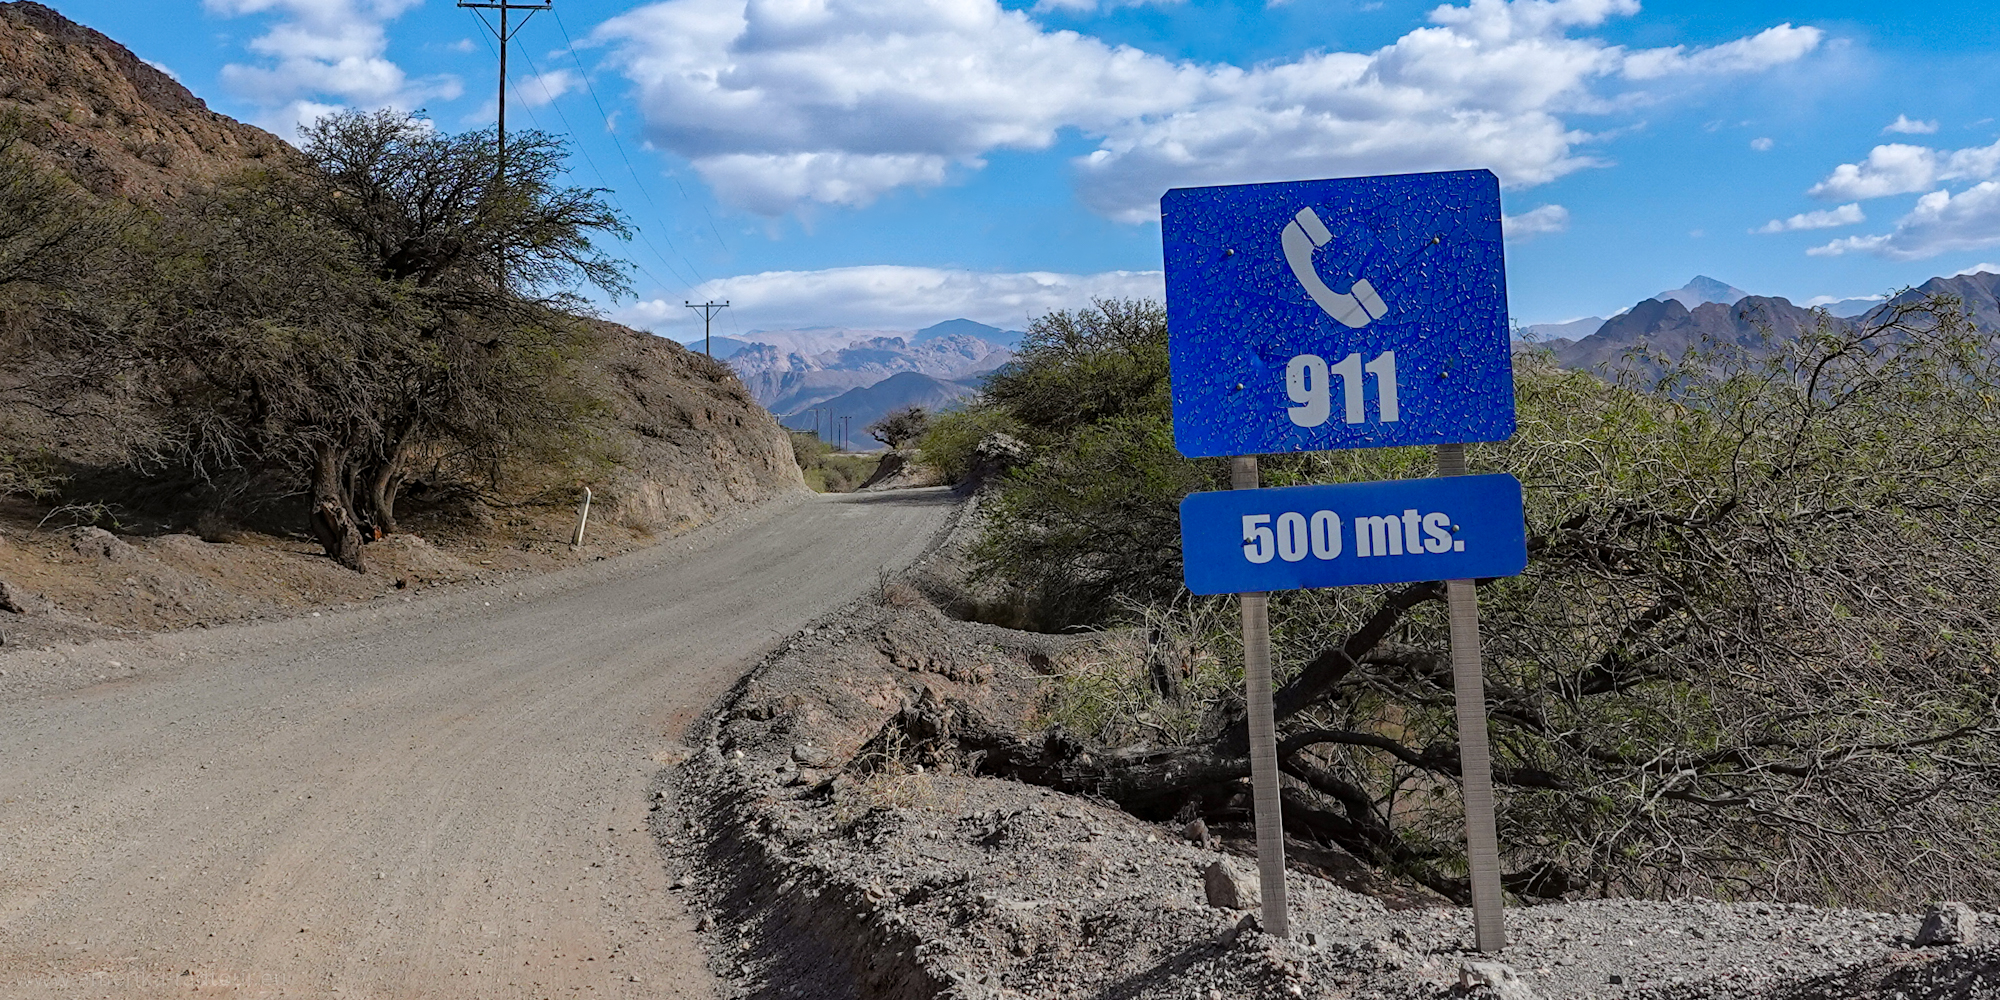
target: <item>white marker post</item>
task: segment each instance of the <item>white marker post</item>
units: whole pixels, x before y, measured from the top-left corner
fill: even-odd
[[[571,543],[572,547],[580,547],[583,541],[592,499],[592,494],[589,488],[585,486],[580,506],[578,524],[573,534]]]
[[[1288,901],[1285,878],[1286,866],[1275,727],[1267,593],[1240,593],[1247,702],[1247,718],[1263,931],[1281,938],[1289,938]],[[1256,456],[1238,456],[1231,459],[1231,484],[1233,489],[1257,489],[1260,485]]]
[[[1446,581],[1450,629],[1450,642],[1459,744],[1471,893],[1473,903],[1476,947],[1483,953],[1499,952],[1505,945],[1502,891],[1486,712],[1476,589],[1473,580]],[[1440,444],[1436,455],[1439,476],[1461,476],[1468,473],[1463,444]]]

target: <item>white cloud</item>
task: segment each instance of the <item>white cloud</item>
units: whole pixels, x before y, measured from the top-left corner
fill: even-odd
[[[1051,310],[1081,308],[1097,298],[1164,298],[1163,275],[1157,271],[1116,271],[1084,275],[1043,272],[998,273],[887,265],[872,265],[813,271],[777,271],[715,279],[692,288],[685,297],[694,301],[728,300],[737,327],[779,329],[832,326],[878,329],[914,329],[958,316],[1006,328],[1020,328],[1031,318]],[[689,313],[679,301],[651,300],[614,310],[610,317],[626,324],[662,331],[690,329]],[[698,316],[690,328],[699,330]]]
[[[1772,220],[1761,227],[1750,231],[1754,233],[1774,233],[1831,228],[1859,223],[1866,219],[1858,203],[1851,203],[1828,210],[1820,210],[1798,214],[1783,220]]]
[[[271,15],[275,19],[264,32],[249,43],[250,50],[267,58],[262,64],[231,63],[222,67],[221,79],[236,95],[265,109],[258,121],[285,135],[295,135],[296,127],[312,119],[297,116],[316,110],[331,110],[344,106],[417,108],[430,98],[454,99],[463,90],[455,77],[437,76],[413,79],[387,56],[386,24],[423,0],[204,0],[209,10],[226,16]]]
[[[1880,294],[1853,296],[1819,295],[1809,299],[1803,305],[1808,308],[1812,308],[1846,302],[1876,302],[1884,300],[1887,296]]]
[[[156,60],[148,59],[142,60],[148,65],[158,70],[177,82],[182,82],[180,75],[164,63]]]
[[[1851,252],[1867,252],[1894,260],[1923,259],[1947,252],[1973,250],[2000,245],[2000,182],[1985,181],[1955,195],[1945,190],[1932,191],[1918,199],[1914,209],[1898,222],[1893,233],[1837,240],[1806,251],[1813,256],[1838,256]]]
[[[1032,9],[1035,13],[1055,12],[1059,11],[1079,15],[1096,13],[1100,8],[1107,10],[1123,7],[1133,7],[1154,4],[1165,6],[1178,5],[1186,0],[1101,0],[1039,0]]]
[[[529,107],[539,107],[549,104],[570,92],[581,89],[584,85],[582,77],[575,72],[567,69],[558,69],[550,72],[511,81],[514,93]]]
[[[1808,195],[1828,199],[1867,199],[1927,190],[1940,181],[1990,179],[2000,172],[2000,140],[1991,145],[1958,150],[1942,156],[1932,148],[1903,144],[1885,144],[1874,147],[1865,161],[1857,164],[1841,164],[1826,178],[1808,190]]]
[[[1081,199],[1107,216],[1134,221],[1155,218],[1159,193],[1175,185],[1486,166],[1515,188],[1543,183],[1597,162],[1574,148],[1591,137],[1565,125],[1562,114],[1608,108],[1616,96],[1597,92],[1615,82],[1751,72],[1803,56],[1821,41],[1817,29],[1784,26],[1711,48],[1631,51],[1576,32],[1639,9],[1635,0],[1476,0],[1431,11],[1432,22],[1371,53],[1331,52],[1251,68],[1175,61],[1071,31],[1049,31],[1024,12],[1004,10],[995,0],[663,0],[605,22],[595,37],[614,46],[613,61],[638,87],[651,142],[685,158],[729,202],[772,216],[814,201],[860,206],[894,188],[943,184],[955,169],[979,169],[993,150],[1047,148],[1065,128],[1097,138],[1100,148],[1076,162]]]
[[[1510,240],[1524,240],[1537,235],[1566,231],[1569,223],[1569,212],[1564,206],[1551,204],[1536,208],[1517,216],[1502,216],[1503,237]]]
[[[1867,199],[1922,190],[1935,181],[1937,168],[1935,151],[1925,147],[1902,144],[1877,145],[1862,164],[1839,164],[1829,176],[1808,190],[1810,196],[1831,199],[1844,198]]]
[[[2000,264],[1982,262],[1956,272],[1952,276],[1962,276],[1981,273],[2000,273]]]
[[[1769,137],[1759,137],[1751,140],[1749,145],[1752,150],[1759,152],[1767,152],[1774,148],[1775,144],[1774,140]]]
[[[1797,60],[1817,47],[1824,37],[1820,28],[1798,27],[1786,23],[1765,30],[1756,35],[1711,47],[1690,50],[1683,46],[1637,52],[1624,61],[1623,72],[1628,79],[1644,80],[1673,75],[1698,75],[1731,74],[1762,71]]]
[[[1913,120],[1900,113],[1896,120],[1882,129],[1883,133],[1914,134],[1931,134],[1938,131],[1938,122],[1932,121]]]

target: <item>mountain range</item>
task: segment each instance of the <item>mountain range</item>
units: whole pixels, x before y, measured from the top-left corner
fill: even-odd
[[[735,370],[755,399],[794,429],[819,430],[824,439],[839,443],[843,416],[850,447],[871,449],[885,446],[862,429],[888,412],[911,404],[940,410],[977,393],[984,376],[1011,360],[1023,334],[957,318],[911,332],[824,327],[754,332],[713,340],[711,350]],[[688,346],[700,350],[700,340]]]
[[[1820,311],[1777,297],[1751,295],[1711,279],[1699,278],[1682,290],[1691,295],[1664,294],[1640,302],[1602,323],[1592,332],[1577,338],[1554,337],[1537,341],[1561,366],[1595,371],[1616,368],[1628,352],[1643,347],[1675,356],[1704,341],[1755,346],[1768,334],[1784,340],[1816,326],[1823,320]],[[1956,296],[1974,323],[1988,329],[2000,329],[2000,274],[1977,271],[1948,277],[1936,277],[1896,297],[1883,300],[1846,300],[1869,303],[1866,309],[1844,316],[1827,308],[1827,318],[1835,323],[1863,326],[1899,303],[1935,294]]]

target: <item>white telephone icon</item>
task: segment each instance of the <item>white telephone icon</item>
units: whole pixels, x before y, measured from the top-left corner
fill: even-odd
[[[1312,260],[1313,250],[1330,242],[1332,235],[1310,206],[1300,210],[1282,231],[1281,242],[1286,259],[1297,279],[1317,304],[1328,314],[1349,328],[1362,328],[1387,313],[1387,306],[1366,279],[1355,280],[1350,293],[1335,292],[1319,277]]]

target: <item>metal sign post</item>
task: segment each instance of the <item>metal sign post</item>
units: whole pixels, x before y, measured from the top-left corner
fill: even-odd
[[[1263,929],[1280,938],[1289,937],[1288,895],[1286,885],[1280,784],[1276,745],[1268,616],[1268,594],[1261,592],[1240,593],[1255,830],[1257,843]],[[1233,490],[1254,490],[1260,488],[1257,460],[1253,455],[1232,458],[1231,483]]]
[[[1476,589],[1473,579],[1453,579],[1446,582],[1456,721],[1459,732],[1460,765],[1466,827],[1470,885],[1473,902],[1476,946],[1481,952],[1497,952],[1505,946],[1502,889],[1484,686]],[[1438,445],[1438,471],[1440,476],[1465,476],[1467,471],[1463,444]]]
[[[1268,592],[1309,587],[1446,580],[1476,936],[1480,951],[1498,951],[1505,943],[1474,578],[1518,574],[1527,562],[1520,485],[1509,476],[1464,476],[1463,444],[1511,437],[1515,423],[1498,181],[1488,170],[1169,190],[1161,204],[1176,448],[1189,457],[1232,457],[1232,492],[1192,494],[1181,506],[1183,558],[1188,588],[1197,594],[1239,593],[1242,610],[1253,790],[1266,930],[1287,934],[1283,838],[1270,675]],[[1257,454],[1412,445],[1438,445],[1441,478],[1255,491]]]

